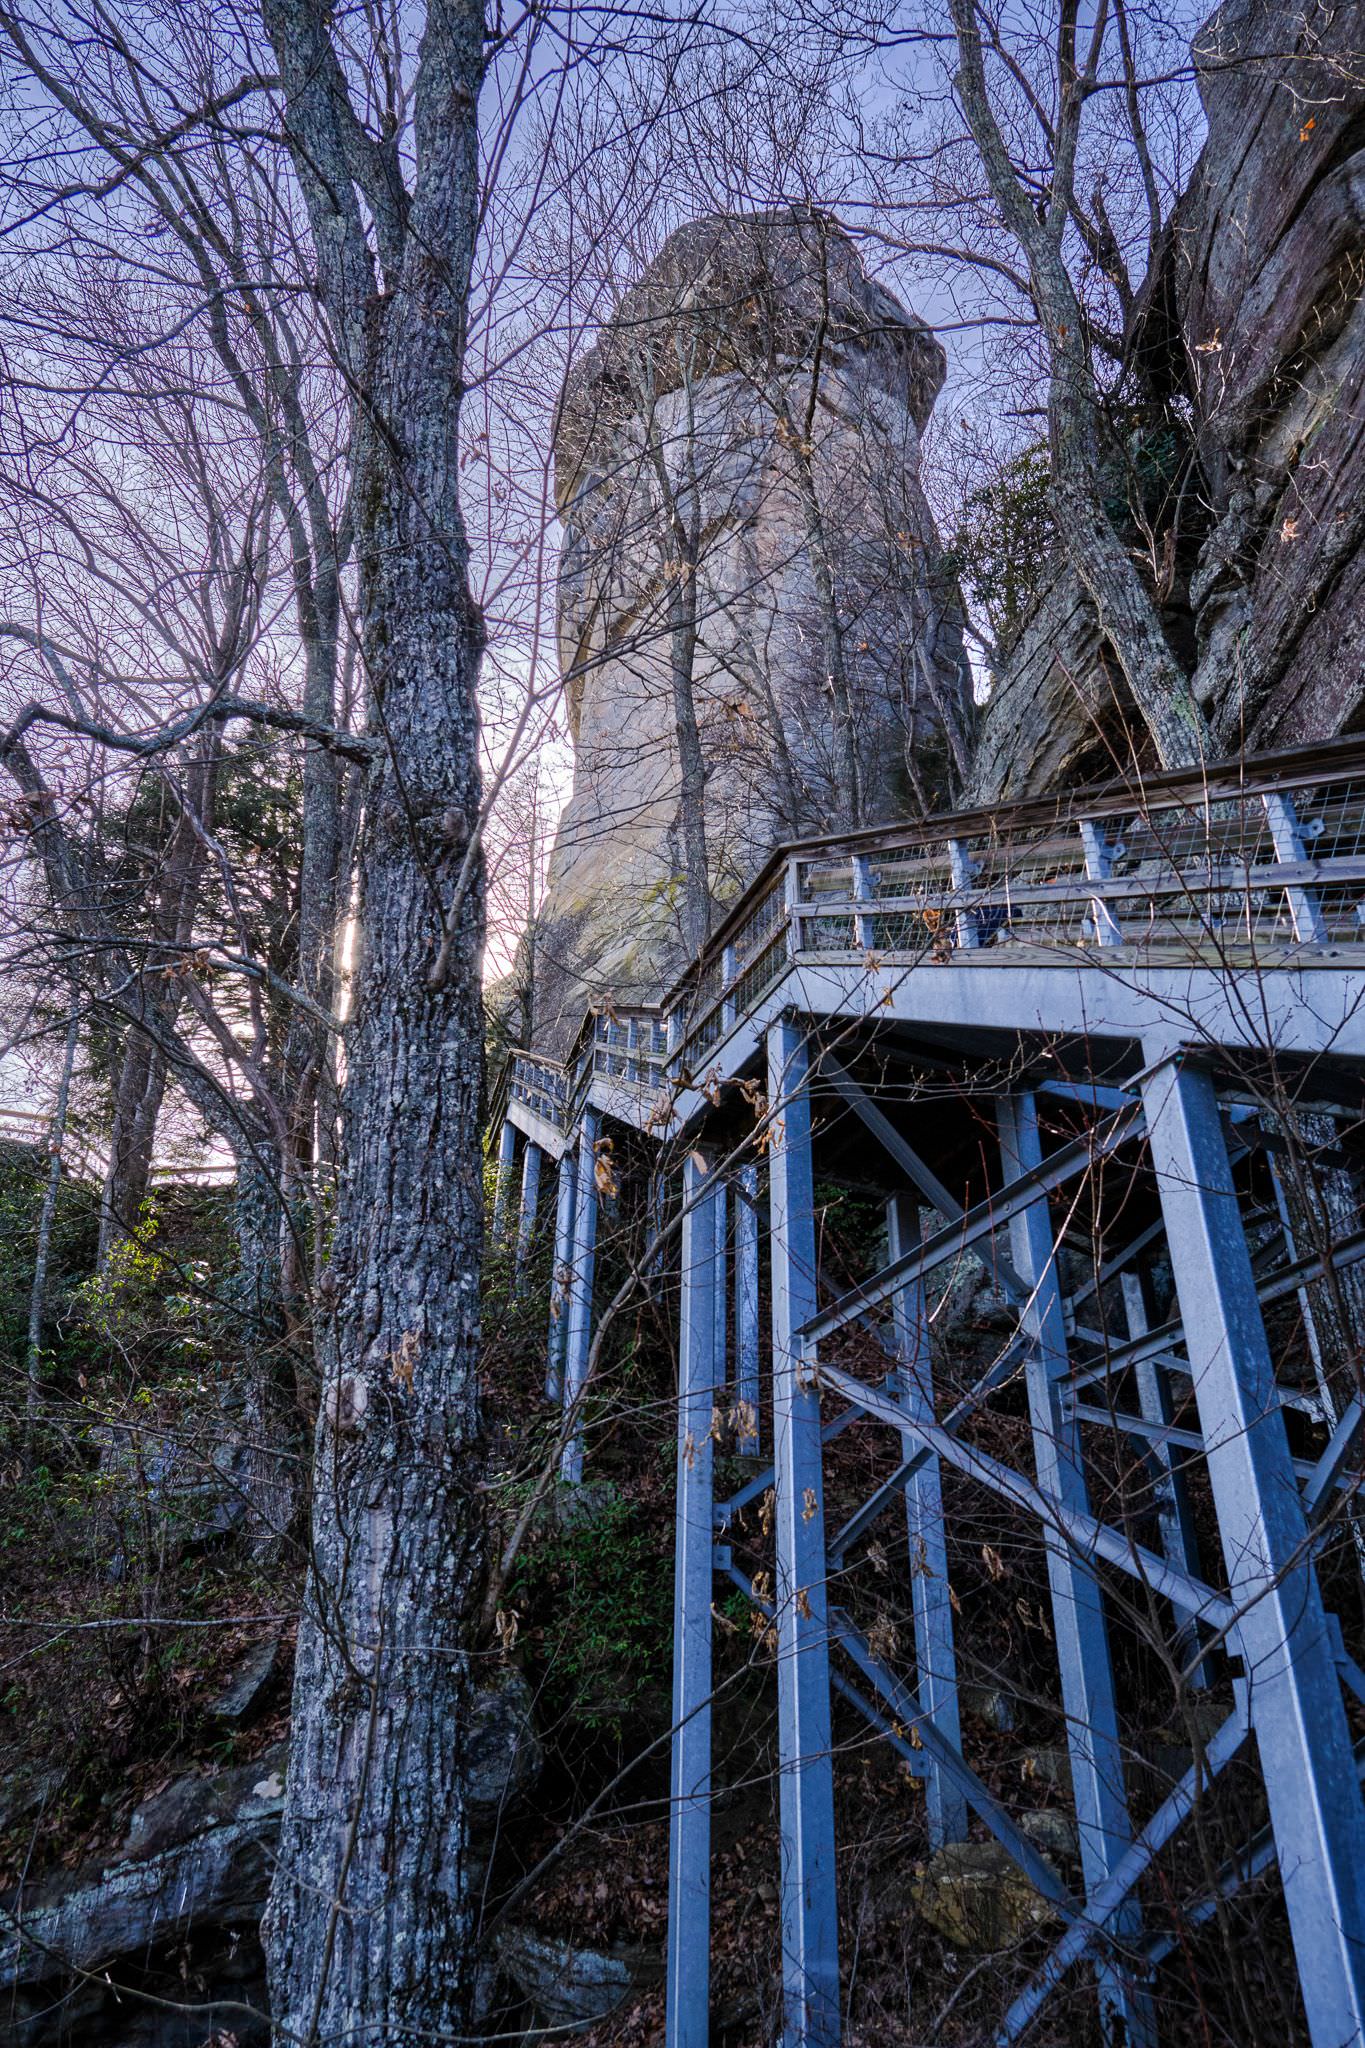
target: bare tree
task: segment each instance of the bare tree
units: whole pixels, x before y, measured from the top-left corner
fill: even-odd
[[[461,865],[479,814],[476,688],[483,627],[468,588],[457,449],[467,311],[480,191],[477,108],[485,61],[483,11],[466,0],[429,0],[416,55],[406,50],[398,17],[375,17],[361,64],[349,66],[336,19],[320,0],[263,0],[262,17],[280,68],[287,140],[309,216],[321,296],[352,405],[350,460],[356,520],[360,630],[373,723],[384,744],[367,800],[354,1017],[348,1035],[345,1119],[348,1163],[328,1284],[331,1319],[315,1475],[312,1573],[300,1628],[288,1793],[268,1934],[277,2023],[303,2040],[464,2029],[472,1974],[462,1786],[468,1668],[465,1622],[481,1568],[475,1500],[482,1061],[478,968],[482,931],[481,872]]]

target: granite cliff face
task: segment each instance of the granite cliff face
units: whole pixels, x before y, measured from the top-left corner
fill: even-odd
[[[1365,722],[1365,5],[1350,3],[1286,9],[1282,0],[1230,0],[1200,31],[1193,48],[1209,139],[1172,220],[1163,254],[1141,296],[1130,339],[1131,357],[1155,398],[1187,421],[1194,459],[1166,627],[1191,667],[1215,754],[1328,740]],[[970,787],[976,802],[1038,793],[1067,776],[1118,773],[1143,745],[1084,591],[1060,559],[1041,586],[1036,610],[1009,651],[982,723]]]
[[[1231,0],[1203,30],[1193,46],[1210,132],[1199,166],[1175,216],[1170,267],[1186,387],[1193,401],[1197,445],[1216,519],[1190,587],[1198,638],[1200,691],[1219,749],[1283,745],[1330,737],[1356,723],[1365,689],[1365,10],[1358,2],[1288,9],[1278,0]]]
[[[648,1001],[689,955],[684,914],[687,761],[679,748],[680,687],[695,717],[709,892],[715,910],[737,893],[777,840],[846,823],[872,823],[944,804],[960,789],[967,768],[970,688],[953,588],[940,572],[938,543],[919,483],[919,434],[944,378],[944,353],[927,329],[864,272],[852,241],[827,218],[786,215],[702,218],[673,235],[572,373],[563,395],[554,457],[564,538],[559,593],[561,655],[576,753],[573,793],[561,823],[534,952],[534,1037],[548,1049],[563,1045],[594,996]]]

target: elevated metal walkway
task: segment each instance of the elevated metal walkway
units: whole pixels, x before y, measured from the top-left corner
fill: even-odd
[[[1343,1149],[1365,1087],[1365,741],[1114,789],[789,847],[776,854],[660,1008],[591,1016],[566,1066],[517,1050],[501,1076],[498,1227],[504,1227],[519,1136],[524,1148],[517,1265],[534,1233],[542,1158],[559,1160],[546,1392],[565,1406],[563,1477],[581,1476],[602,1147],[620,1125],[676,1163],[679,1196],[660,1243],[678,1247],[681,1305],[668,2041],[679,2048],[708,2042],[712,1600],[716,1573],[740,1586],[774,1631],[780,1771],[784,2039],[791,2047],[840,2039],[832,1698],[877,1729],[925,1786],[931,1845],[963,1839],[976,1818],[1060,1915],[1065,1930],[999,2019],[998,2041],[1016,2041],[1080,1961],[1093,1969],[1106,2039],[1136,2045],[1162,2038],[1153,1974],[1177,1936],[1277,1861],[1313,2048],[1365,2043],[1365,1815],[1348,1701],[1365,1702],[1365,1678],[1322,1591],[1322,1547],[1359,1480],[1363,1384],[1350,1292],[1365,1243]],[[1045,1560],[1059,1708],[1070,1754],[1080,1886],[1063,1881],[963,1751],[945,1480],[1027,1525]],[[1224,1712],[1203,1756],[1159,1803],[1137,1797],[1110,1639],[1137,1609],[1155,1652]],[[1252,1736],[1270,1816],[1215,1881],[1171,1904],[1153,1869]],[[972,1385],[936,1389],[926,1290],[970,1254],[986,1264],[1017,1325]],[[856,1285],[836,1287],[822,1267],[813,1189],[816,1169],[885,1196],[886,1254]],[[886,1563],[873,1532],[894,1510],[904,1529],[914,1654],[898,1658],[859,1624],[859,1583]],[[829,1445],[851,1427],[884,1440],[885,1476],[859,1500],[830,1480]],[[983,1443],[983,1420],[1023,1396],[1028,1453],[1011,1463]],[[721,1501],[712,1492],[718,1443],[752,1460],[753,1477]],[[1265,1316],[1296,1315],[1311,1371],[1269,1342]]]

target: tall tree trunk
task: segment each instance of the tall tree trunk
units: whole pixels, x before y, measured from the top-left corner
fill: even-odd
[[[383,757],[368,792],[360,969],[347,1053],[345,1172],[332,1268],[325,1276],[324,1390],[315,1446],[311,1573],[299,1630],[287,1799],[266,1931],[275,2019],[296,2043],[409,2041],[467,2032],[473,1911],[465,1855],[464,1768],[469,1628],[482,1562],[476,1506],[478,1293],[481,1253],[481,876],[452,918],[454,889],[478,807],[475,689],[483,634],[467,585],[467,548],[458,499],[457,428],[478,185],[476,106],[482,66],[482,13],[464,0],[429,0],[413,98],[413,193],[396,188],[398,155],[369,142],[351,105],[323,0],[261,0],[284,84],[288,127],[333,332],[358,395],[353,459],[364,657]],[[387,288],[377,291],[364,220],[374,218]]]
[[[1106,507],[1105,427],[1082,307],[1064,259],[1081,112],[1094,83],[1102,39],[1103,9],[1096,21],[1086,76],[1078,76],[1074,63],[1075,8],[1060,9],[1061,33],[1067,55],[1059,70],[1060,95],[1048,200],[1040,214],[1034,187],[1022,184],[990,98],[983,45],[981,0],[948,0],[960,60],[955,82],[961,105],[1002,219],[1025,253],[1032,296],[1049,352],[1048,414],[1054,515],[1063,546],[1091,599],[1163,766],[1186,766],[1201,760],[1208,748],[1208,731],[1187,677],[1166,639],[1157,606]]]
[[[29,1308],[27,1358],[26,1426],[30,1447],[37,1427],[41,1405],[41,1344],[49,1262],[62,1170],[62,1150],[65,1138],[79,1027],[79,1009],[73,992],[56,1101],[49,1131],[49,1163],[39,1221]]]
[[[125,1032],[116,1080],[109,1157],[101,1194],[97,1263],[102,1272],[112,1252],[136,1229],[143,1203],[148,1193],[157,1126],[166,1089],[167,1065],[163,1052],[145,1032],[134,1026]]]
[[[848,674],[836,584],[809,444],[796,444],[794,465],[803,511],[809,557],[821,623],[827,685],[831,694],[835,760],[841,785],[841,824],[853,830],[863,823],[863,807],[854,704]]]
[[[680,774],[679,811],[683,845],[685,893],[685,935],[690,949],[698,952],[709,936],[712,911],[705,810],[706,772],[695,699],[694,678],[697,647],[697,570],[695,562],[682,562],[668,595],[669,663]]]

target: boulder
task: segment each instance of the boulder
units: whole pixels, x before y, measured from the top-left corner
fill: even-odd
[[[496,1825],[510,1799],[529,1792],[539,1777],[544,1755],[535,1729],[531,1689],[522,1673],[510,1664],[473,1698],[467,1753],[468,1771],[467,1796],[474,1832]]]
[[[912,1895],[925,1919],[954,1946],[976,1952],[991,1953],[1012,1947],[1056,1919],[1055,1909],[1036,1891],[999,1843],[954,1842],[936,1853],[917,1875]]]
[[[965,1681],[960,1687],[959,1697],[962,1712],[998,1733],[1010,1732],[1015,1725],[1014,1701],[1012,1695],[998,1687]]]
[[[73,1873],[0,1897],[0,1986],[7,1990],[102,1966],[119,1957],[144,1952],[208,1925],[254,1928],[262,1913],[270,1878],[270,1851],[277,1837],[283,1801],[285,1750],[282,1744],[253,1763],[216,1774],[188,1776],[173,1783],[136,1809],[120,1853]]]
[[[533,2010],[540,2024],[560,2035],[581,2032],[616,2009],[632,1991],[657,1982],[662,1974],[662,1963],[656,1951],[618,1945],[605,1950],[581,1947],[516,1926],[500,1931],[495,1944],[503,1971]]]
[[[201,2048],[216,2031],[235,2034],[241,2048],[265,2036],[266,2025],[238,2007],[264,2011],[265,1982],[257,1931],[268,1892],[283,1802],[287,1744],[278,1744],[251,1763],[223,1771],[188,1773],[158,1790],[135,1809],[120,1849],[79,1869],[0,1896],[0,1989],[7,1999],[15,2048],[48,2048],[48,2043],[125,2041],[149,2048]],[[470,1860],[475,1871],[487,1866],[506,1804],[532,1787],[542,1765],[529,1688],[521,1673],[508,1666],[474,1696],[471,1712]],[[185,1998],[176,1974],[189,1957],[207,2009],[190,2016],[154,2016],[127,1994],[141,1986],[171,1999]],[[262,1649],[238,1666],[228,1692],[264,1684]],[[92,1988],[83,1972],[110,1977]],[[232,2002],[215,2016],[214,2000]]]
[[[1019,1829],[1034,1845],[1052,1859],[1077,1859],[1080,1853],[1078,1828],[1073,1817],[1065,1808],[1049,1807],[1028,1812],[1019,1817]]]
[[[66,1785],[69,1773],[62,1767],[42,1769],[30,1763],[24,1763],[0,1777],[0,1830],[6,1829],[18,1821],[42,1812],[56,1800]]]
[[[275,1677],[280,1664],[280,1645],[278,1637],[272,1636],[249,1650],[232,1669],[224,1685],[209,1703],[208,1712],[231,1726],[248,1719]]]

